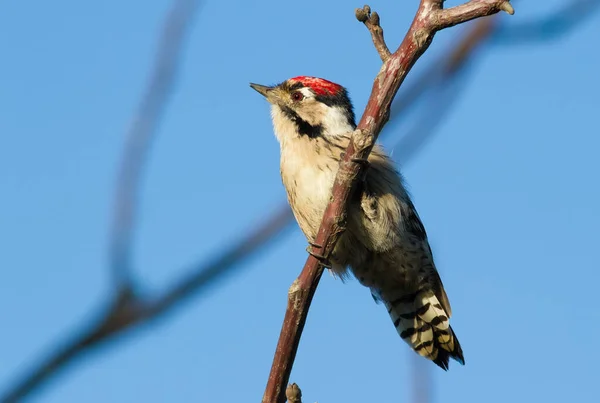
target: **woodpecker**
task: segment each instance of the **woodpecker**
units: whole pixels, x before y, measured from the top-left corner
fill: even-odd
[[[343,279],[348,277],[348,268],[361,284],[369,288],[376,302],[383,302],[401,338],[416,352],[447,371],[450,357],[464,365],[463,351],[450,324],[451,307],[440,277],[435,266],[425,229],[405,188],[403,178],[380,145],[376,144],[369,157],[365,178],[356,198],[351,200],[348,210],[346,231],[342,234],[328,262],[333,274]],[[309,243],[314,243],[325,209],[328,203],[340,160],[356,127],[352,103],[345,88],[322,78],[298,76],[274,86],[250,84],[252,88],[264,96],[271,105],[271,115],[275,135],[280,145],[280,172],[294,216]]]

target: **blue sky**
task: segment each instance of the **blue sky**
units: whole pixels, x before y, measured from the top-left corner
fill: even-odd
[[[471,79],[436,135],[403,170],[427,231],[453,307],[453,325],[463,345],[467,366],[452,365],[447,374],[430,364],[434,401],[488,402],[525,401],[561,402],[590,400],[596,393],[600,313],[596,307],[600,216],[598,98],[600,13],[566,36],[543,44],[485,47],[471,68]],[[48,3],[4,2],[0,7],[1,88],[0,127],[0,392],[97,309],[109,291],[107,247],[116,172],[126,131],[147,77],[165,12],[170,4],[167,0],[89,3],[61,0]],[[359,113],[364,106],[380,62],[365,28],[353,18],[355,4],[341,1],[292,3],[238,1],[206,3],[187,42],[178,84],[153,147],[143,184],[140,223],[134,251],[137,280],[151,291],[178,279],[188,265],[217,253],[222,245],[237,238],[285,201],[278,165],[278,146],[272,133],[267,104],[247,86],[249,82],[274,83],[296,75],[318,75],[347,86]],[[30,400],[42,402],[217,402],[260,401],[284,314],[287,289],[305,261],[305,240],[296,227],[268,251],[244,266],[243,270],[151,326],[129,334],[116,345],[81,360]],[[344,284],[325,274],[309,316],[291,379],[302,386],[306,402],[405,402],[411,397],[412,354],[398,336],[382,306],[374,304],[369,293],[354,280]],[[417,1],[369,3],[380,15],[390,47],[396,47],[410,23]],[[522,23],[560,7],[562,0],[515,3],[516,16],[502,18],[507,24]],[[414,73],[460,36],[460,27],[441,33]],[[390,147],[409,125],[389,125],[384,143]]]

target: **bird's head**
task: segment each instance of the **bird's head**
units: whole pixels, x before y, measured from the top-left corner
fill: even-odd
[[[256,84],[250,84],[251,87],[264,96],[272,106],[272,115],[275,132],[280,141],[299,136],[306,136],[310,138],[323,137],[335,137],[355,130],[355,118],[352,105],[345,88],[322,78],[299,76],[287,80],[275,86],[267,86]]]

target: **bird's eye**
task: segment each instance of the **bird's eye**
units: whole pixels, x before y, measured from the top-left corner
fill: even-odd
[[[300,92],[296,92],[292,93],[292,99],[295,101],[300,101],[304,99],[304,95]]]

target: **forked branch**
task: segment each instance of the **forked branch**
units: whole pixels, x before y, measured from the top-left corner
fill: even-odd
[[[508,0],[472,0],[462,5],[443,10],[443,0],[421,0],[420,4],[412,23],[399,48],[392,54],[388,56],[377,14],[371,13],[368,5],[356,12],[357,19],[365,24],[371,33],[376,48],[383,61],[383,65],[375,79],[369,100],[361,119],[341,161],[332,190],[332,196],[324,214],[316,239],[302,271],[289,289],[287,308],[267,385],[262,403],[284,403],[286,399],[286,388],[310,305],[323,271],[322,262],[314,256],[321,255],[328,259],[339,237],[345,229],[347,203],[364,166],[353,161],[364,160],[368,157],[378,136],[389,117],[391,103],[404,79],[417,60],[427,49],[437,31],[477,18],[487,16],[503,10],[510,14],[515,13]]]
[[[382,62],[386,62],[391,55],[391,53],[385,42],[379,16],[377,12],[372,12],[370,6],[366,5],[361,9],[356,9],[355,14],[356,18],[361,22],[363,22],[371,34],[374,45],[381,58]]]

